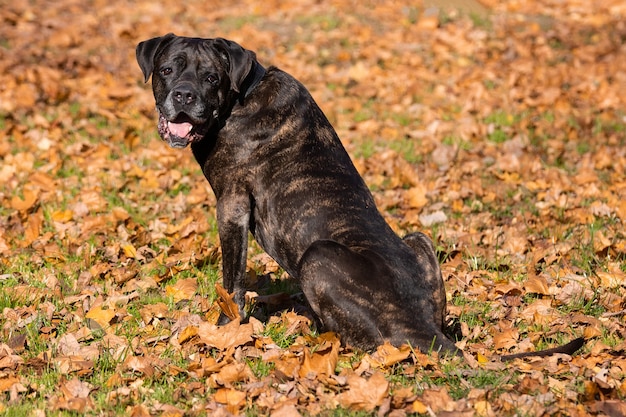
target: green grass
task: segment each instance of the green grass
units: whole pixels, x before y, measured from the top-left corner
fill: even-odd
[[[297,23],[305,27],[313,27],[318,28],[324,31],[332,31],[338,29],[342,23],[342,19],[338,16],[332,12],[326,14],[306,16],[303,16],[296,19]]]
[[[405,138],[401,138],[388,142],[388,147],[393,150],[397,152],[403,159],[410,163],[416,164],[421,162],[423,159],[423,155],[418,152],[419,147],[419,143],[415,139]]]
[[[284,324],[280,323],[274,323],[266,325],[263,335],[269,337],[281,348],[286,349],[290,347],[297,338],[297,334],[289,334],[287,329]]]
[[[377,146],[375,140],[364,140],[360,142],[359,141],[358,146],[354,152],[354,156],[358,158],[362,158],[367,159],[373,156],[377,150]]]
[[[275,364],[271,362],[266,362],[259,358],[254,360],[246,359],[247,364],[257,378],[263,378],[269,376],[275,368]]]

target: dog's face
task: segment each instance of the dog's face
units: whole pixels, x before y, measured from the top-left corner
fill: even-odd
[[[152,74],[153,91],[158,113],[158,131],[162,139],[174,148],[183,148],[190,144],[203,138],[206,134],[223,116],[239,92],[242,84],[252,67],[255,57],[254,53],[244,49],[236,43],[219,38],[210,39],[179,37],[171,34],[140,42],[136,51],[138,63],[142,70],[146,82]]]

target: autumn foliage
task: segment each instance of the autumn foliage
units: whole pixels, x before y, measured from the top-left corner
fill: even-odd
[[[387,415],[626,415],[626,231],[626,7],[621,0],[483,0],[455,10],[446,0],[427,2],[364,1],[117,1],[36,0],[2,4],[0,14],[0,411],[15,415],[56,415],[73,412],[91,415],[341,415],[351,413]],[[316,332],[296,286],[254,242],[250,242],[248,300],[254,317],[242,324],[219,280],[221,257],[215,219],[215,198],[188,150],[171,150],[158,139],[153,97],[134,59],[137,42],[169,32],[187,36],[226,37],[256,52],[261,64],[279,66],[303,82],[331,120],[389,223],[400,235],[419,230],[433,236],[447,288],[450,332],[466,355],[464,362],[403,346],[382,345],[375,352],[361,352],[341,345],[338,335]],[[548,348],[580,336],[588,339],[580,353],[500,363],[495,355]],[[221,327],[214,324],[222,310],[235,320]]]

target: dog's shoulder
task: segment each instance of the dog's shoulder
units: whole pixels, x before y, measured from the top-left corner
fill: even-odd
[[[269,66],[262,81],[265,86],[263,90],[271,93],[274,97],[287,100],[308,98],[310,94],[307,88],[295,77],[289,73],[275,66]]]

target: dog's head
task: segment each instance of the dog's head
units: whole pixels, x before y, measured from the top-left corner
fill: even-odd
[[[178,37],[174,33],[140,42],[136,49],[136,56],[146,83],[152,74],[153,91],[158,113],[158,131],[162,139],[174,148],[183,148],[190,144],[203,138],[210,129],[218,123],[221,117],[225,117],[241,90],[247,77],[256,64],[256,57],[254,53],[233,42],[220,38],[210,39]]]

